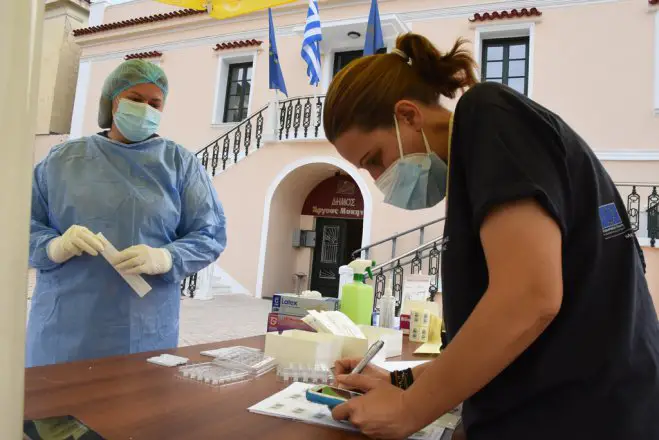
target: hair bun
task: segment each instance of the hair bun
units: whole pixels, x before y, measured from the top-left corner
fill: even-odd
[[[409,60],[414,60],[410,64],[418,73],[424,81],[435,86],[438,94],[451,98],[455,97],[457,92],[476,83],[475,73],[476,64],[468,50],[464,48],[467,40],[458,39],[449,53],[443,54],[424,36],[412,33],[407,33],[399,36],[396,41],[396,50],[406,55]]]

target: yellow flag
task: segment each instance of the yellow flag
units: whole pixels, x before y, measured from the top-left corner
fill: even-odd
[[[297,0],[212,0],[212,8],[210,14],[213,18],[224,19],[246,14],[276,6],[294,2]]]
[[[199,10],[207,9],[212,17],[219,19],[224,19],[246,14],[276,6],[295,2],[297,0],[156,0],[156,1],[167,4],[181,7]]]
[[[179,7],[184,8],[199,10],[206,10],[206,0],[155,0],[159,2]]]

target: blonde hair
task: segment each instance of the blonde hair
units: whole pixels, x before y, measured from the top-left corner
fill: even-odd
[[[370,131],[376,128],[391,126],[394,107],[397,102],[404,99],[415,100],[429,105],[438,103],[440,96],[454,98],[458,92],[477,83],[475,73],[476,63],[468,49],[464,48],[466,41],[459,38],[448,53],[443,54],[425,37],[411,32],[398,36],[396,46],[392,53],[367,56],[354,61],[340,71],[332,81],[326,97],[323,119],[327,139],[332,143],[341,135],[353,127],[357,127],[365,131]]]

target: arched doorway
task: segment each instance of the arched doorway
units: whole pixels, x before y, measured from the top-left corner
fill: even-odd
[[[260,298],[271,297],[274,293],[291,292],[294,288],[294,275],[298,272],[310,272],[313,248],[304,249],[291,247],[291,239],[296,229],[303,229],[313,230],[315,226],[315,217],[301,215],[302,209],[309,194],[318,184],[334,175],[338,171],[349,175],[357,185],[363,200],[363,228],[360,247],[368,245],[371,241],[371,226],[373,206],[372,196],[366,181],[358,170],[342,159],[330,156],[309,156],[291,163],[284,167],[272,182],[266,195],[261,232],[261,243],[258,264],[255,297]],[[303,222],[306,217],[309,221]]]
[[[311,290],[319,291],[325,296],[337,297],[338,293],[339,275],[339,267],[351,261],[351,254],[360,248],[362,243],[364,210],[364,201],[360,190],[355,181],[349,176],[338,172],[333,176],[328,178],[319,183],[308,195],[303,206],[302,215],[314,217],[315,245],[312,252],[309,286]]]

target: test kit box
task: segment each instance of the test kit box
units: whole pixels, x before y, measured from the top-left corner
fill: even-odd
[[[401,314],[400,317],[400,329],[404,335],[409,335],[410,331],[411,317],[409,314]]]
[[[338,311],[340,308],[340,301],[336,298],[306,298],[295,295],[279,294],[274,294],[272,301],[272,313],[277,313],[292,316],[305,317],[308,310],[327,311]]]
[[[287,315],[276,313],[271,313],[268,315],[267,332],[280,332],[288,330],[301,330],[311,332],[316,332],[313,328],[304,322],[303,322],[301,317]]]

